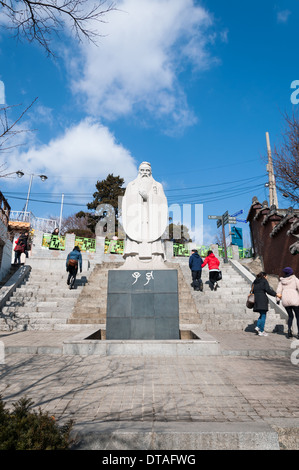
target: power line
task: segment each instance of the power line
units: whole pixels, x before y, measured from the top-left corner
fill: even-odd
[[[192,187],[179,188],[165,189],[165,193],[176,191],[185,191],[204,188],[214,186],[220,186],[237,183],[241,183],[245,181],[247,182],[259,180],[267,175],[265,174],[257,176],[225,182],[216,183]],[[65,197],[92,197],[92,193],[67,193],[63,192]],[[61,197],[61,193],[51,193],[51,194],[44,192],[32,192],[31,194],[36,196],[40,196],[47,195],[51,197]],[[5,194],[9,195],[10,194],[28,194],[21,191],[5,191]],[[221,191],[223,190],[218,190]],[[168,196],[171,197],[173,196]]]
[[[241,182],[245,181],[249,182],[253,180],[258,180],[267,176],[266,174],[262,174],[264,175],[255,176],[250,178],[246,178],[238,180],[231,181],[227,182],[210,184],[199,186],[187,188],[177,188],[165,190],[165,192],[176,191],[186,190],[197,189],[201,188],[210,187],[214,185],[221,186],[221,185],[225,185],[237,183],[241,183]]]
[[[257,162],[255,161],[257,161],[256,157],[255,159],[252,159],[244,161],[244,160],[228,164],[221,165],[217,165],[217,168],[225,168],[231,166],[243,165],[247,163]],[[174,175],[181,174],[194,173],[194,168],[193,170],[183,171],[171,173],[166,174],[168,175]],[[213,170],[216,168],[214,167],[208,167],[206,168],[202,168],[198,169],[199,172],[210,171],[208,170]],[[157,175],[157,176],[161,177],[165,176],[162,174]],[[197,157],[192,157],[192,161],[193,160]],[[190,157],[186,157],[189,158],[190,160]]]
[[[61,205],[61,201],[51,201],[39,200],[30,198],[30,201],[33,202],[43,203],[52,204],[56,204]],[[75,206],[86,207],[86,204],[72,203],[63,203],[66,205]],[[10,199],[26,200],[26,198],[19,197],[15,196],[10,196]],[[6,197],[5,193],[3,193],[5,196]]]
[[[229,198],[248,193],[252,193],[253,189],[255,188],[259,189],[265,185],[261,184],[254,187],[239,188],[239,190],[233,189],[228,190],[227,192],[223,191],[211,192],[201,194],[181,196],[179,200],[178,204],[189,202],[196,203],[204,203],[216,201]],[[61,205],[61,201],[54,201],[35,199],[30,198],[30,202],[35,202],[48,204]],[[82,207],[86,207],[87,204],[79,203],[72,203],[64,202],[65,205],[71,206]],[[11,199],[26,200],[26,197],[10,196]],[[178,200],[178,196],[173,196],[167,199],[171,202]],[[213,195],[217,197],[208,197]],[[194,200],[194,198],[198,198],[198,200]]]
[[[202,199],[197,202],[199,203],[205,203],[212,202],[225,199],[229,199],[233,197],[240,196],[244,194],[248,194],[253,192],[252,188],[251,188],[249,189],[248,189],[237,192],[233,194],[222,195],[221,197],[217,197],[208,199]],[[264,187],[263,183],[262,185],[256,186],[256,188],[257,190],[263,187]],[[196,203],[196,201],[194,201],[192,202]]]
[[[245,186],[242,184],[245,180],[248,183],[260,180],[267,175],[260,175],[255,177],[247,178],[226,182],[209,184],[187,188],[177,188],[165,190],[165,192],[181,191],[185,190],[186,191],[197,189],[211,188],[211,191],[193,194],[173,194],[168,196],[168,200],[173,203],[178,200],[178,204],[189,203],[207,203],[230,198],[249,193],[256,189],[258,190],[265,185],[263,184],[259,184],[252,186]],[[16,194],[26,194],[25,192],[11,191],[3,191],[4,196],[11,199],[26,200],[26,197],[16,196]],[[69,198],[92,198],[92,193],[64,193],[64,197]],[[61,200],[57,201],[54,201],[42,199],[34,199],[30,198],[30,201],[44,204],[61,205]],[[53,193],[51,194],[43,192],[38,193],[32,193],[32,195],[39,196],[47,196],[51,198],[61,197],[61,193]],[[77,207],[86,207],[87,203],[64,202],[65,205]],[[235,186],[216,190],[215,187],[226,186],[235,184]]]
[[[231,194],[232,196],[243,192],[247,189],[251,191],[262,186],[264,186],[264,183],[260,184],[257,184],[248,186],[240,185],[236,185],[226,189],[219,189],[217,192],[213,187],[211,191],[193,194],[173,195],[168,197],[169,200],[173,200],[179,198],[181,199],[179,200],[185,200],[185,201],[191,198],[193,198],[192,199],[201,197],[202,198],[212,195],[216,195]]]
[[[195,200],[193,197],[192,201],[184,200],[180,199],[178,200],[175,198],[171,200],[169,200],[170,203],[175,204],[177,200],[178,205],[179,204],[190,203],[196,204],[201,203],[201,204],[211,202],[227,199],[243,195],[244,194],[253,193],[253,189],[257,191],[264,187],[263,183],[262,185],[255,186],[255,188],[244,188],[238,191],[225,193],[224,191],[221,195],[215,195],[217,196],[213,197],[213,193],[208,194],[204,197],[205,196],[198,196]]]
[[[191,199],[213,195],[232,194],[232,195],[237,194],[240,190],[241,192],[245,189],[253,190],[258,187],[260,186],[264,186],[264,184],[260,184],[258,185],[250,186],[246,186],[230,188],[226,190],[212,191],[208,192],[204,192],[197,194],[180,195],[180,196],[177,195],[169,196],[168,199],[171,200],[179,198],[182,200],[186,200]]]

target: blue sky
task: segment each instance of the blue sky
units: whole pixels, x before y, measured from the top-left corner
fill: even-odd
[[[6,196],[13,210],[24,209],[30,174],[47,174],[48,180],[42,183],[37,176],[33,178],[29,209],[38,217],[59,216],[62,192],[64,196],[63,216],[67,216],[85,208],[92,199],[96,181],[103,179],[110,173],[124,177],[127,183],[136,177],[138,165],[144,160],[151,162],[154,178],[163,183],[169,204],[203,204],[203,243],[210,243],[217,232],[215,221],[208,220],[208,215],[221,215],[227,210],[231,214],[243,208],[245,220],[254,195],[261,200],[268,199],[266,163],[262,157],[266,155],[265,133],[269,132],[272,147],[279,145],[285,125],[283,113],[297,110],[298,105],[291,102],[291,83],[299,78],[298,45],[299,0],[269,0],[245,2],[234,0],[120,0],[115,3],[120,10],[108,13],[105,22],[98,25],[101,36],[97,45],[76,41],[66,25],[65,36],[52,40],[56,58],[48,57],[40,46],[25,41],[17,42],[5,28],[0,29],[0,78],[5,86],[5,100],[7,105],[23,104],[13,112],[26,107],[38,96],[37,101],[20,124],[20,129],[36,129],[32,132],[19,134],[15,143],[22,144],[0,156],[11,171],[24,170],[24,178],[1,179],[1,190]],[[279,196],[279,207],[286,207],[286,202]],[[237,224],[248,233],[247,224]]]

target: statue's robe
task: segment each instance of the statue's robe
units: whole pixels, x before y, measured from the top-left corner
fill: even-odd
[[[124,256],[125,260],[131,258],[146,263],[153,261],[156,265],[158,261],[163,263],[164,255],[164,248],[161,238],[167,227],[168,223],[168,209],[167,200],[162,185],[154,180],[152,177],[146,178],[138,178],[128,184],[122,202],[122,224],[127,237],[125,245]],[[145,199],[140,195],[140,191],[146,194]]]

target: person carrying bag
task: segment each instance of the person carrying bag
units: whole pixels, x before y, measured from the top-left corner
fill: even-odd
[[[66,262],[66,270],[69,274],[68,273],[67,283],[70,287],[71,290],[74,286],[78,269],[78,264],[80,267],[80,272],[82,272],[82,256],[80,252],[80,248],[76,245],[73,250],[68,254]]]
[[[16,245],[14,249],[15,255],[14,264],[20,264],[21,262],[21,254],[25,252],[26,245],[24,241],[21,236],[15,242]]]
[[[255,328],[256,331],[259,336],[269,336],[264,330],[267,312],[269,308],[269,302],[267,294],[275,297],[276,293],[270,286],[267,279],[267,274],[264,272],[260,272],[256,277],[253,283],[254,304],[253,309],[254,312],[258,312],[260,315]]]

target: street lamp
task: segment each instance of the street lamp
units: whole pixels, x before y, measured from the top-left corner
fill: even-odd
[[[32,183],[32,180],[34,176],[38,176],[43,182],[48,178],[46,175],[42,174],[40,175],[30,174],[30,180],[27,197],[25,208],[24,215],[23,219],[25,220],[25,216],[27,212],[30,195]],[[24,176],[24,172],[23,172],[19,170],[16,173],[19,178],[21,178]]]

